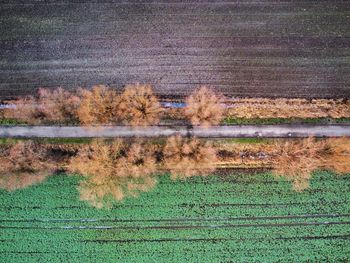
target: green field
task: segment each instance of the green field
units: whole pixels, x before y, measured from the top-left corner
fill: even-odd
[[[350,258],[350,175],[340,177],[324,172],[318,172],[311,182],[311,188],[303,193],[293,193],[289,182],[277,181],[269,174],[237,174],[196,178],[183,182],[172,182],[167,175],[160,177],[158,185],[152,192],[142,194],[138,199],[127,199],[122,203],[115,204],[111,210],[90,208],[86,203],[79,201],[76,185],[81,178],[74,176],[54,175],[41,184],[11,193],[0,191],[0,262],[304,262],[348,262]]]

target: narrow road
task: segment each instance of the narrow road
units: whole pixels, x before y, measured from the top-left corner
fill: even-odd
[[[157,126],[143,127],[115,126],[90,127],[72,126],[0,126],[0,138],[22,137],[27,138],[56,138],[101,137],[165,137],[179,134],[183,136],[192,136],[204,138],[248,138],[263,137],[270,138],[307,137],[311,136],[318,137],[335,137],[350,136],[350,125],[242,125],[236,126],[218,126],[205,129],[197,127],[192,128],[185,126],[165,126],[161,127]]]

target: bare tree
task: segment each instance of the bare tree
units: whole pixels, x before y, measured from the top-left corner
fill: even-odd
[[[296,140],[289,140],[284,143],[276,143],[277,153],[274,159],[275,162],[273,171],[275,175],[284,177],[288,180],[292,181],[294,190],[298,191],[302,191],[308,188],[312,173],[314,171],[318,169],[326,169],[341,174],[350,173],[350,140],[347,138],[330,138],[321,140],[317,140],[314,138],[306,138],[308,139]]]
[[[212,90],[206,87],[207,86],[202,86],[194,91],[187,99],[186,97],[186,103],[185,114],[190,121],[194,125],[199,125],[204,127],[208,127],[214,125],[218,125],[223,118],[224,114],[223,97],[217,94]]]
[[[118,113],[118,106],[120,102],[118,95],[115,91],[105,86],[101,85],[97,85],[90,90],[83,89],[79,89],[78,93],[80,94],[81,98],[81,102],[79,107],[77,111],[77,115],[80,122],[85,125],[104,124],[109,124],[117,122],[119,118]]]
[[[288,140],[284,143],[276,144],[277,152],[275,159],[275,161],[273,173],[278,177],[284,177],[293,183],[293,189],[300,192],[308,188],[312,172],[321,167],[324,161],[324,154],[327,146],[326,141],[318,141],[314,138],[306,138],[308,139],[296,140]]]
[[[42,181],[57,168],[57,164],[50,161],[47,157],[48,155],[46,149],[39,144],[32,141],[20,141],[1,146],[0,155],[0,187],[10,191],[25,187]]]
[[[135,85],[128,85],[125,89],[121,96],[121,101],[119,105],[118,112],[122,116],[124,123],[129,125],[136,126],[142,126],[155,125],[159,123],[162,111],[161,106],[157,98],[153,93],[151,85],[143,85],[137,84]]]
[[[215,170],[215,163],[217,160],[216,151],[209,142],[203,142],[196,138],[188,139],[183,138],[179,136],[173,136],[168,139],[164,148],[164,162],[165,166],[171,173],[171,177],[174,179],[182,179],[193,176],[197,175],[202,176],[207,175],[211,173]]]
[[[72,158],[68,167],[68,171],[80,173],[87,178],[79,185],[80,196],[81,200],[87,201],[92,205],[99,208],[106,206],[110,206],[113,199],[119,201],[128,196],[135,196],[141,191],[147,191],[155,185],[156,181],[153,176],[156,171],[155,161],[152,152],[141,142],[136,142],[128,147],[123,141],[118,139],[110,143],[100,140],[95,140],[89,145],[84,147],[77,156]]]
[[[5,109],[5,118],[13,118],[31,124],[36,124],[50,122],[72,122],[77,121],[77,109],[80,103],[80,98],[69,91],[59,88],[52,90],[41,88],[38,92],[37,96],[28,96],[9,102],[16,106],[15,108]]]
[[[77,110],[79,106],[81,101],[80,97],[62,88],[58,88],[52,91],[48,89],[39,89],[38,108],[37,110],[41,112],[39,113],[44,116],[43,118],[48,121],[57,122],[77,121]]]
[[[343,174],[350,173],[350,139],[345,137],[343,138],[331,138],[327,139],[326,144],[327,145],[326,150],[324,154],[324,161],[323,168],[333,171],[339,174]]]

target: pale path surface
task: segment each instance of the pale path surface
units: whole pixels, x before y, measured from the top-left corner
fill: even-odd
[[[335,0],[261,1],[193,1],[148,1],[148,5],[140,1],[93,1],[81,0],[37,1],[3,0],[0,5],[0,99],[31,93],[38,87],[61,87],[72,88],[102,83],[120,90],[125,84],[139,82],[152,84],[158,95],[181,98],[200,84],[207,84],[229,96],[276,97],[302,97],[307,98],[322,97],[333,98],[350,97],[350,1]]]
[[[158,126],[136,128],[125,126],[110,126],[95,128],[90,127],[48,126],[0,126],[0,138],[17,137],[46,137],[53,138],[57,137],[64,138],[95,137],[162,137],[175,135],[192,136],[207,138],[244,138],[265,137],[269,138],[288,137],[307,137],[311,136],[318,137],[335,137],[350,136],[350,125],[242,125],[236,126],[223,126],[211,127],[206,129],[197,127],[191,128],[186,126],[168,127],[156,127]]]

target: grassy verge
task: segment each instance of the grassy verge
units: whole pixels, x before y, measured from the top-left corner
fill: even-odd
[[[227,262],[234,258],[236,262],[270,262],[282,259],[290,262],[313,261],[349,261],[350,247],[345,245],[349,238],[350,232],[349,224],[350,198],[348,191],[350,184],[350,175],[338,177],[326,172],[318,172],[311,183],[311,188],[299,194],[292,191],[288,182],[275,180],[270,174],[264,174],[213,176],[192,178],[184,182],[173,182],[165,175],[160,177],[158,186],[152,192],[144,193],[137,199],[130,198],[121,203],[115,203],[111,210],[97,210],[78,200],[76,186],[81,177],[59,175],[53,176],[42,184],[10,193],[0,190],[2,238],[0,245],[1,258],[6,262],[155,262]]]
[[[21,139],[13,138],[0,138],[0,144],[14,143],[20,141],[29,140],[38,141],[42,143],[55,144],[81,144],[88,143],[92,140],[88,138],[37,138],[33,139],[19,138]]]
[[[1,119],[0,117],[0,125],[25,125],[25,122],[22,122],[15,119],[7,119],[5,118]]]
[[[88,138],[40,138],[39,141],[43,143],[56,144],[83,144],[91,142],[92,139]]]
[[[336,118],[338,119],[330,118],[259,118],[255,118],[251,119],[245,118],[239,118],[227,117],[222,121],[221,125],[263,125],[286,124],[329,124],[346,123],[350,123],[350,118]],[[0,119],[0,125],[27,125],[26,123],[13,119]],[[174,121],[171,120],[162,121],[168,125],[172,125]],[[51,126],[59,125],[63,125],[59,123],[49,123],[46,125],[53,125]],[[64,125],[80,125],[77,123],[67,123]]]

